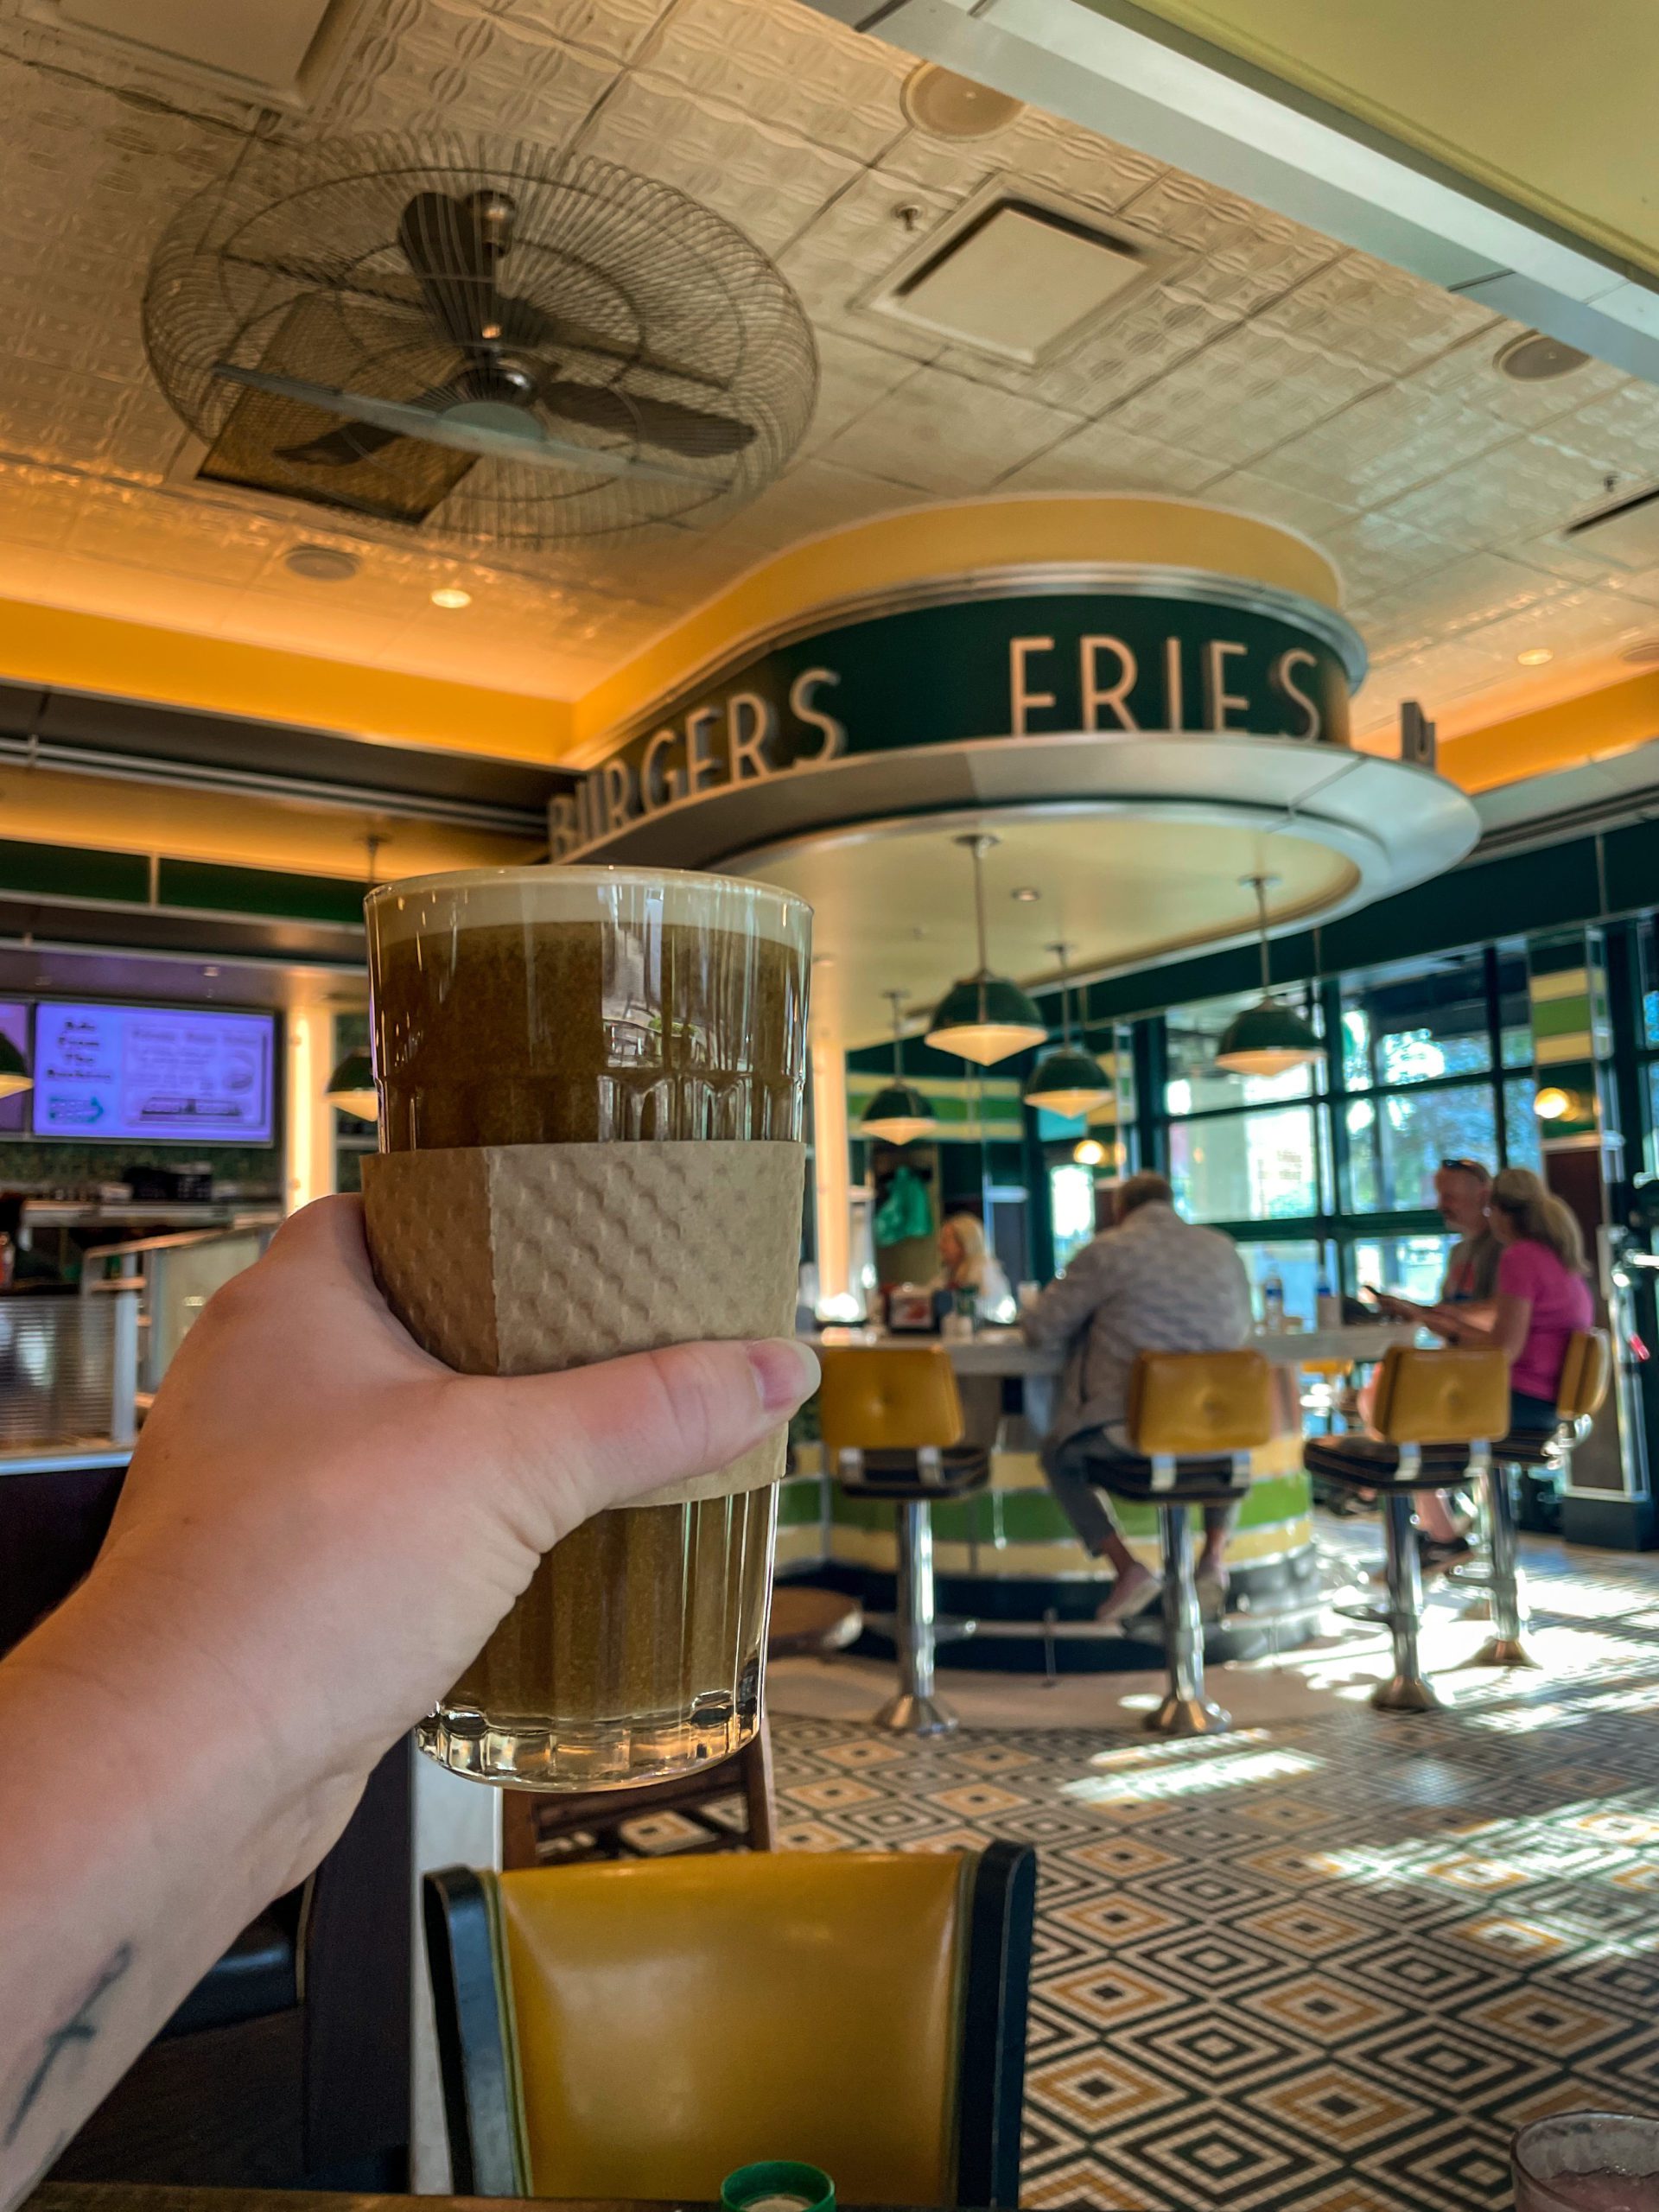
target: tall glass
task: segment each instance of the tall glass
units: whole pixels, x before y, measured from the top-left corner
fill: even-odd
[[[731,879],[679,873],[543,867],[418,878],[378,889],[366,909],[384,1150],[505,1145],[798,1139],[801,1134],[810,908],[779,892]],[[669,1777],[736,1751],[758,1728],[777,1495],[769,1486],[732,1497],[602,1512],[556,1546],[480,1654],[419,1732],[423,1749],[459,1773],[518,1787],[577,1790],[626,1786]],[[698,1336],[700,1315],[686,1312],[683,1337]]]

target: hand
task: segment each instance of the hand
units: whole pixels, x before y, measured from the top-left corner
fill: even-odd
[[[460,1377],[419,1349],[390,1313],[372,1280],[357,1201],[331,1198],[306,1208],[281,1229],[264,1260],[219,1291],[183,1344],[142,1435],[110,1537],[83,1595],[97,1601],[108,1667],[124,1680],[134,1642],[183,1650],[214,1707],[260,1740],[275,1788],[299,1808],[295,1856],[315,1861],[342,1827],[372,1764],[452,1684],[526,1585],[540,1556],[588,1515],[658,1484],[727,1464],[780,1424],[816,1384],[817,1361],[792,1342],[691,1344],[557,1375],[512,1379]]]

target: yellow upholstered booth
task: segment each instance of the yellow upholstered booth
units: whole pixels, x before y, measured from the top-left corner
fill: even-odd
[[[1002,2206],[1014,2203],[1035,1866],[1024,1847],[1000,1844],[982,1853],[728,1854],[545,1868],[494,1876],[454,1870],[426,1879],[426,1917],[456,2189],[467,2193],[582,2199],[717,2200],[724,2175],[759,2158],[802,2159],[830,2172],[843,2202]]]

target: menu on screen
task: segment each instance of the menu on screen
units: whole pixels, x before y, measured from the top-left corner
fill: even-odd
[[[92,1141],[111,1139],[249,1145],[270,1142],[272,1134],[274,1017],[198,1008],[43,1003],[36,1005],[32,1113],[35,1135]]]

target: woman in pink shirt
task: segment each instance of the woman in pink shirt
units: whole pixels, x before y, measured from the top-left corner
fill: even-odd
[[[1442,1305],[1426,1314],[1427,1325],[1452,1343],[1497,1343],[1510,1357],[1510,1431],[1536,1433],[1554,1428],[1560,1380],[1570,1337],[1594,1324],[1580,1230],[1573,1215],[1529,1169],[1510,1168],[1499,1173],[1491,1186],[1488,1219],[1501,1249],[1492,1319],[1484,1325],[1464,1307]]]

